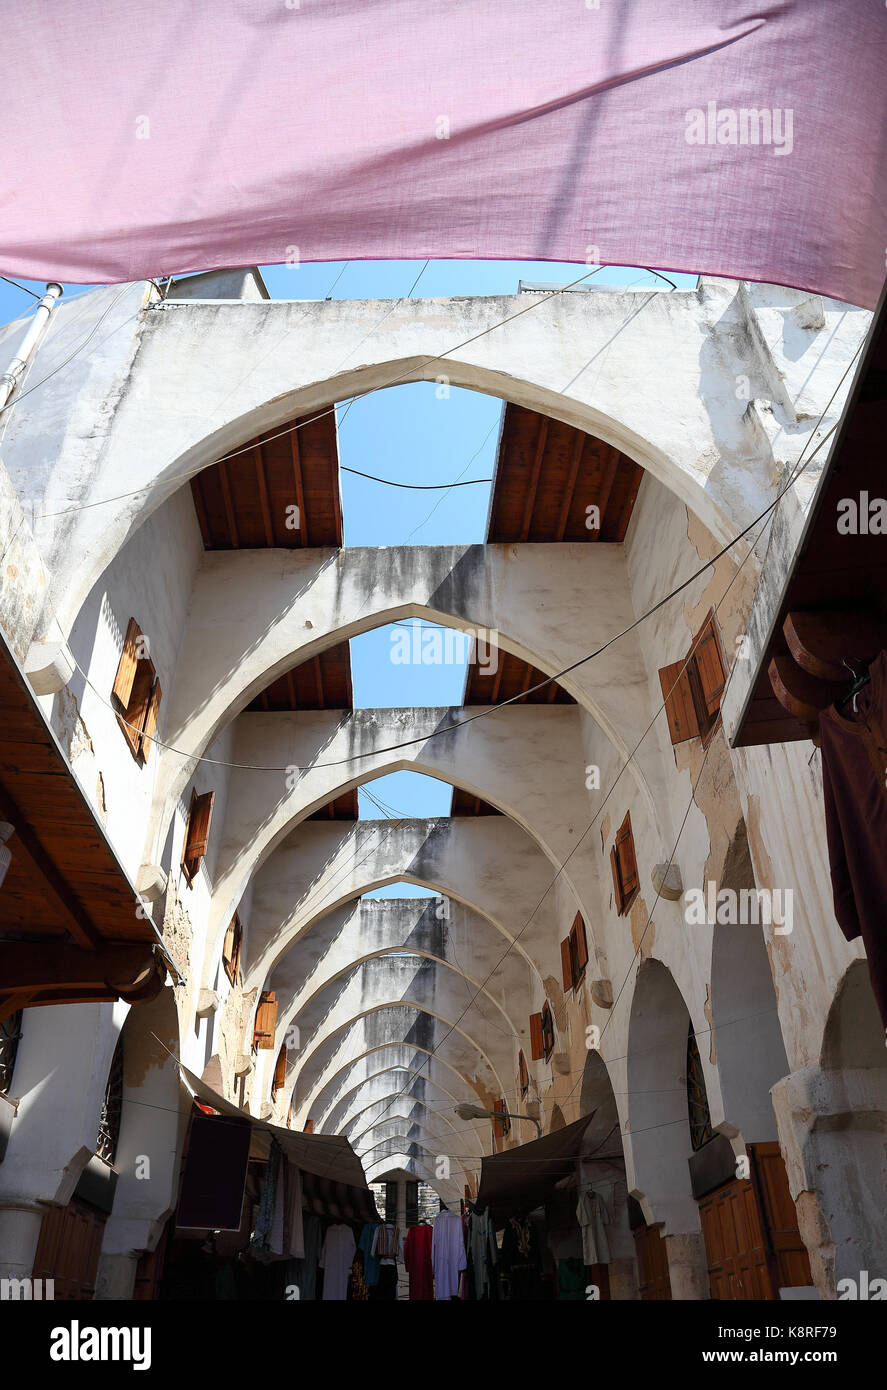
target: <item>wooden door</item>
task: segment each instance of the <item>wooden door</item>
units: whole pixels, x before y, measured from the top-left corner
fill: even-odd
[[[641,1226],[634,1229],[634,1234],[638,1263],[639,1287],[640,1299],[647,1301],[668,1301],[672,1298],[666,1246],[657,1226]]]
[[[771,1300],[776,1297],[769,1270],[766,1235],[753,1182],[736,1178],[702,1199],[699,1206],[707,1259],[711,1297],[723,1301]]]
[[[54,1298],[58,1301],[87,1301],[93,1299],[106,1215],[90,1204],[74,1197],[67,1206],[50,1208],[44,1215],[34,1263],[33,1278],[54,1279]]]
[[[774,1276],[777,1286],[777,1297],[779,1287],[811,1286],[813,1282],[808,1253],[799,1232],[796,1208],[790,1193],[785,1166],[778,1142],[750,1143],[749,1148],[775,1267]]]

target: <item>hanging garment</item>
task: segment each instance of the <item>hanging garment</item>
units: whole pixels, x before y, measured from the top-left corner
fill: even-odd
[[[871,981],[882,1021],[887,1028],[887,926],[884,919],[887,900],[887,653],[881,652],[870,666],[870,682],[858,694],[856,712],[849,703],[840,713],[834,705],[821,713],[820,725],[824,802],[835,915],[847,940],[863,937]]]
[[[582,1260],[572,1257],[557,1261],[557,1291],[559,1300],[574,1301],[584,1301],[586,1297],[586,1283],[585,1270]]]
[[[364,1275],[364,1259],[362,1251],[358,1247],[353,1260],[349,1276],[348,1301],[368,1301],[370,1294]]]
[[[272,1139],[260,1198],[256,1212],[254,1228],[250,1243],[251,1252],[256,1259],[263,1262],[283,1253],[283,1183],[281,1179],[282,1151],[276,1141]]]
[[[509,1281],[509,1298],[514,1301],[527,1301],[540,1299],[542,1295],[541,1280],[540,1249],[536,1228],[530,1217],[511,1216],[505,1228],[501,1252],[501,1266]]]
[[[459,1275],[466,1266],[466,1254],[461,1217],[456,1213],[443,1209],[435,1218],[432,1241],[432,1260],[435,1295],[436,1300],[445,1300],[457,1295],[459,1287]]]
[[[340,1223],[329,1227],[326,1233],[318,1266],[324,1270],[324,1277],[322,1301],[346,1301],[349,1276],[356,1248],[356,1244],[353,1232],[350,1226]]]
[[[316,1297],[316,1279],[321,1249],[321,1225],[319,1217],[312,1213],[304,1216],[303,1233],[304,1257],[296,1263],[296,1273],[293,1281],[299,1289],[299,1297],[301,1301],[314,1301]]]
[[[398,1277],[396,1263],[387,1263],[380,1266],[378,1282],[375,1291],[375,1298],[381,1301],[391,1301],[396,1300],[397,1296]]]
[[[361,1231],[358,1243],[358,1247],[363,1255],[364,1277],[367,1286],[371,1289],[375,1287],[378,1282],[380,1264],[378,1260],[373,1254],[374,1238],[379,1224],[378,1220],[364,1223]]]
[[[576,1210],[576,1217],[581,1229],[583,1257],[585,1265],[606,1264],[610,1263],[610,1252],[606,1229],[611,1220],[611,1213],[602,1196],[591,1187],[581,1193]]]
[[[370,1254],[378,1260],[380,1265],[395,1265],[401,1254],[401,1240],[399,1228],[389,1221],[376,1226]]]
[[[303,1257],[305,1252],[302,1201],[302,1192],[301,1171],[291,1162],[287,1160],[283,1172],[284,1207],[283,1234],[283,1252],[285,1256],[297,1259]]]
[[[473,1277],[474,1297],[478,1299],[491,1298],[495,1284],[495,1268],[498,1263],[499,1254],[493,1225],[488,1210],[481,1214],[475,1211],[472,1215],[469,1228],[469,1242]]]
[[[404,1261],[409,1277],[409,1301],[428,1301],[434,1298],[433,1283],[432,1256],[433,1228],[427,1224],[419,1224],[413,1226],[408,1230],[404,1245]]]

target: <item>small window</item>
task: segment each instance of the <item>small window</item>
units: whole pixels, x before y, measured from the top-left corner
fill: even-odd
[[[671,741],[674,745],[700,735],[705,746],[709,742],[718,722],[721,698],[726,684],[726,671],[713,610],[692,642],[687,658],[660,669],[659,674]]]
[[[263,992],[260,996],[255,1019],[253,1042],[254,1047],[265,1050],[273,1048],[277,1022],[277,1006],[276,993],[272,992]]]
[[[117,713],[118,722],[134,758],[142,765],[148,760],[153,736],[155,732],[162,693],[160,684],[148,653],[148,642],[133,618],[129,622],[122,652],[112,690],[112,703]]]
[[[611,852],[611,862],[617,911],[620,916],[627,912],[639,891],[639,879],[630,816],[629,812],[618,830]]]
[[[236,912],[229,925],[225,935],[222,958],[224,970],[229,981],[232,985],[238,984],[240,979],[240,968],[242,941],[242,924]]]
[[[284,1043],[280,1049],[276,1059],[271,1088],[272,1098],[284,1086],[286,1081],[287,1049]]]
[[[214,797],[213,791],[200,795],[192,790],[182,861],[182,868],[189,886],[193,885],[193,880],[207,849]]]
[[[583,978],[588,959],[587,940],[584,921],[580,913],[577,913],[569,934],[561,943],[562,968],[564,989],[565,992],[575,988]]]
[[[0,1024],[0,1094],[8,1096],[12,1083],[17,1053],[22,1034],[23,1010],[20,1009],[6,1017]]]
[[[553,1015],[550,1005],[547,1000],[541,1013],[543,1054],[545,1061],[549,1060],[554,1050],[555,1044],[555,1032]]]
[[[534,1061],[542,1058],[544,1054],[542,1035],[542,1014],[539,1012],[531,1015],[529,1020],[530,1032],[531,1057]]]
[[[309,1119],[306,1123],[304,1127],[303,1133],[308,1134],[314,1134],[314,1119]]]
[[[507,1101],[503,1098],[494,1103],[493,1109],[496,1113],[497,1118],[493,1120],[493,1127],[494,1137],[501,1138],[507,1137],[510,1132],[510,1119],[507,1113]]]
[[[529,1090],[529,1075],[526,1060],[523,1050],[520,1050],[518,1060],[518,1074],[520,1093],[522,1098],[526,1096]]]
[[[122,1114],[123,1090],[123,1040],[121,1035],[117,1043],[109,1072],[99,1124],[96,1145],[96,1155],[108,1165],[114,1164],[118,1145]]]

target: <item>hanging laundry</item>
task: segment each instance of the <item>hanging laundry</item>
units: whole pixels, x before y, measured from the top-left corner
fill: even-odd
[[[371,1253],[379,1262],[379,1272],[376,1286],[377,1298],[384,1300],[392,1300],[396,1298],[397,1290],[397,1261],[402,1255],[402,1243],[399,1228],[391,1222],[383,1222],[376,1227]]]
[[[283,1172],[284,1207],[283,1240],[283,1254],[296,1259],[303,1257],[305,1252],[304,1239],[301,1172],[295,1164],[287,1160]]]
[[[586,1188],[580,1195],[576,1211],[576,1217],[581,1229],[583,1257],[585,1265],[606,1264],[610,1263],[610,1253],[606,1227],[611,1221],[611,1212],[601,1194],[592,1188]]]
[[[427,1223],[420,1223],[409,1228],[404,1244],[404,1263],[409,1275],[409,1293],[410,1301],[429,1301],[434,1299],[432,1259],[433,1227]]]
[[[377,1285],[379,1276],[379,1261],[373,1254],[374,1240],[379,1221],[369,1221],[363,1225],[358,1242],[358,1247],[363,1256],[364,1278],[367,1286],[371,1289]]]
[[[498,1263],[499,1255],[494,1228],[487,1208],[482,1214],[476,1211],[472,1214],[469,1229],[469,1245],[473,1272],[474,1294],[476,1299],[490,1298],[494,1295],[495,1283],[495,1268]]]
[[[297,1263],[294,1281],[298,1287],[300,1301],[314,1301],[316,1297],[316,1279],[322,1244],[321,1222],[318,1216],[312,1213],[305,1216],[303,1229],[304,1257]]]
[[[820,726],[824,801],[835,915],[847,940],[863,937],[873,989],[883,1024],[887,1027],[887,927],[884,922],[887,899],[887,653],[881,652],[870,665],[870,681],[854,698],[856,709],[849,703],[841,710],[833,705],[820,714]]]
[[[345,1301],[347,1297],[349,1276],[356,1248],[356,1244],[353,1232],[350,1226],[340,1223],[330,1226],[326,1233],[318,1266],[324,1270],[322,1301]]]
[[[457,1295],[459,1288],[459,1275],[466,1267],[466,1255],[461,1216],[444,1208],[435,1218],[433,1229],[432,1248],[432,1260],[435,1295],[436,1300],[445,1300]]]

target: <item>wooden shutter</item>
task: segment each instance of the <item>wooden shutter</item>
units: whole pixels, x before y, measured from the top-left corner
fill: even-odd
[[[257,1008],[253,1039],[254,1046],[260,1049],[269,1050],[273,1048],[277,1021],[277,1007],[276,994],[272,991],[261,993]]]
[[[242,927],[238,915],[235,913],[226,931],[223,947],[223,966],[230,982],[235,985],[238,981],[242,935]]]
[[[713,717],[719,710],[722,695],[726,681],[726,673],[713,614],[699,632],[695,645],[695,660],[703,698],[708,714]]]
[[[504,1098],[495,1102],[493,1108],[499,1118],[493,1121],[495,1135],[502,1138],[507,1137],[510,1130],[510,1122],[506,1113],[507,1109],[507,1105]]]
[[[139,739],[139,752],[143,760],[147,762],[152,746],[152,739],[156,729],[158,712],[162,694],[159,680],[155,679],[150,695],[144,720],[143,731]]]
[[[620,915],[624,912],[625,900],[620,875],[620,870],[615,845],[611,847],[610,856],[611,867],[614,885],[614,890],[617,913]]]
[[[573,942],[573,956],[577,978],[586,967],[588,960],[587,938],[584,920],[581,913],[577,913],[570,935]]]
[[[530,1026],[530,1034],[531,1056],[532,1060],[538,1060],[542,1058],[544,1054],[542,1031],[542,1015],[540,1011],[531,1015],[529,1020]]]
[[[572,989],[575,983],[573,976],[570,935],[561,942],[561,950],[563,985],[564,991],[566,992]]]
[[[206,852],[211,821],[214,798],[214,792],[209,792],[197,796],[192,805],[188,829],[188,858],[199,859],[205,856]]]
[[[130,618],[119,663],[112,690],[112,694],[124,708],[129,704],[138,661],[137,646],[142,634],[135,620]]]
[[[692,692],[689,661],[682,660],[660,669],[659,674],[671,742],[676,745],[699,734],[700,728]]]
[[[616,835],[615,848],[618,876],[622,897],[622,907],[619,912],[625,912],[639,889],[639,881],[632,830],[628,812]]]
[[[281,1046],[276,1059],[272,1082],[272,1094],[276,1093],[279,1089],[285,1085],[286,1077],[287,1051],[285,1044]]]
[[[520,1092],[523,1097],[529,1089],[529,1076],[525,1056],[523,1050],[520,1050],[518,1060],[518,1071]]]
[[[312,1134],[314,1131],[314,1123],[313,1119],[309,1119],[305,1124],[303,1132],[307,1134]]]
[[[541,1013],[543,1053],[545,1061],[549,1059],[554,1050],[555,1040],[554,1021],[550,1004],[547,1000]]]

